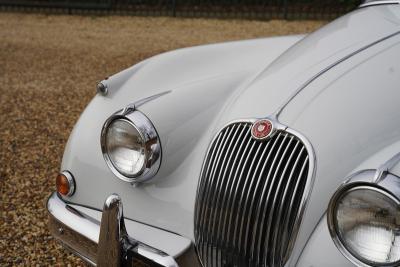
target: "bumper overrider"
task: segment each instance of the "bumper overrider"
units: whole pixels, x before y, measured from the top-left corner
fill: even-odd
[[[119,196],[115,194],[110,195],[105,201],[100,221],[78,210],[65,202],[59,197],[57,193],[53,193],[49,198],[47,202],[47,207],[49,214],[49,227],[51,234],[67,248],[90,264],[101,267],[106,266],[169,266],[173,267],[178,266],[199,266],[198,260],[193,246],[189,245],[181,255],[169,255],[161,250],[139,241],[133,236],[129,236],[123,214],[122,202]],[[168,232],[167,234],[171,236],[170,241],[172,246],[178,243],[183,244],[190,244],[189,240],[183,237]],[[162,237],[164,244],[168,242],[168,238]],[[154,230],[159,232],[163,230],[158,229]],[[151,234],[157,236],[157,233]]]

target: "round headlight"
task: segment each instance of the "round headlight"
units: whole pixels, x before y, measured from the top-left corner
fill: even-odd
[[[138,182],[146,180],[154,176],[158,169],[160,164],[161,150],[158,136],[152,124],[143,114],[138,111],[134,111],[127,114],[116,114],[109,118],[103,127],[101,135],[101,144],[103,155],[108,166],[118,178],[128,182]]]
[[[328,217],[330,231],[336,244],[348,258],[352,260],[359,265],[370,266],[399,266],[400,260],[400,203],[396,198],[386,191],[380,188],[367,185],[354,185],[338,191],[331,200]]]
[[[141,133],[139,131],[134,124],[125,119],[115,119],[109,126],[106,133],[106,139],[105,141],[106,151],[113,166],[122,174],[128,177],[133,177],[138,176],[141,172],[143,170],[146,156],[145,147],[144,148],[145,143]]]

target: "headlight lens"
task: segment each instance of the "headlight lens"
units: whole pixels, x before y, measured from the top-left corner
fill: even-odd
[[[337,236],[336,241],[340,243],[349,253],[360,261],[368,265],[377,266],[397,266],[400,260],[400,209],[399,202],[392,195],[381,189],[369,186],[357,186],[344,191],[334,198],[330,206],[332,206],[330,217],[330,223],[331,233]]]
[[[106,135],[105,144],[106,152],[112,164],[118,172],[128,177],[137,177],[142,171],[146,161],[145,142],[141,134],[134,124],[125,119],[117,119],[112,121],[107,130]]]

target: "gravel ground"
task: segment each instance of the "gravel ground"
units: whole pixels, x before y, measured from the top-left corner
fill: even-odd
[[[278,35],[310,32],[326,22],[306,21],[271,21],[267,22],[232,20],[156,18],[128,17],[111,16],[102,17],[0,13],[0,202],[0,266],[22,265],[27,266],[75,266],[84,265],[81,261],[61,248],[48,233],[45,205],[46,199],[54,188],[54,179],[58,171],[65,143],[74,124],[82,110],[94,95],[96,82],[143,59],[158,53],[177,48],[215,42]]]

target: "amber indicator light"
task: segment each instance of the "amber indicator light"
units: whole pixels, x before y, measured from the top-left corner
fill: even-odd
[[[71,196],[74,192],[74,182],[73,178],[71,174],[66,172],[62,172],[57,175],[56,182],[56,188],[58,193],[64,196]]]

